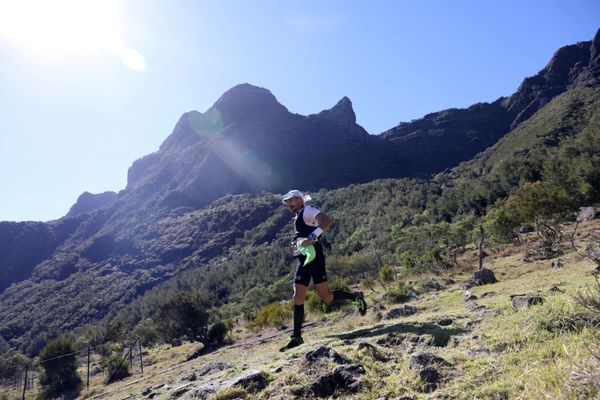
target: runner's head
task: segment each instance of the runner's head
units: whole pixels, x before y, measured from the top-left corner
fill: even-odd
[[[303,207],[304,203],[311,200],[311,195],[304,195],[301,191],[297,190],[291,190],[283,196],[282,202],[287,206],[290,211],[295,212]]]

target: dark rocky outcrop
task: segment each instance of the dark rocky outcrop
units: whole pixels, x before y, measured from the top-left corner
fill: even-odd
[[[310,390],[315,397],[327,397],[340,392],[347,392],[354,393],[360,390],[362,383],[360,376],[365,374],[365,370],[363,366],[359,364],[346,364],[335,367],[330,373],[318,377],[315,382],[311,385]]]

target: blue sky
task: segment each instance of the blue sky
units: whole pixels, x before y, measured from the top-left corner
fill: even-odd
[[[225,91],[236,84],[246,82],[267,88],[293,113],[312,114],[332,106],[345,95],[352,100],[359,124],[376,135],[398,124],[448,107],[465,107],[480,101],[491,101],[514,92],[522,80],[543,68],[558,47],[591,39],[600,25],[600,2],[596,1],[395,1],[288,1],[274,0],[232,1],[86,0],[24,1],[39,12],[29,13],[18,8],[17,1],[0,0],[0,63],[0,220],[51,220],[63,216],[83,191],[97,193],[109,190],[118,191],[125,187],[128,166],[136,159],[155,151],[171,132],[181,113],[191,110],[205,111]]]

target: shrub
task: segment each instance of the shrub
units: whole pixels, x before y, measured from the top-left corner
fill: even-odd
[[[208,332],[208,339],[212,344],[221,345],[225,342],[225,338],[230,329],[224,322],[219,321],[211,326]]]
[[[285,320],[291,318],[292,302],[289,302],[284,306],[279,303],[275,302],[261,308],[258,313],[255,319],[248,324],[248,328],[261,328],[267,326],[281,326]]]
[[[115,381],[121,380],[130,375],[129,368],[129,362],[126,360],[122,360],[122,358],[114,353],[109,356],[103,359],[102,364],[102,368],[106,370],[107,376],[107,384]]]
[[[379,272],[379,276],[380,280],[387,283],[387,282],[391,282],[395,279],[395,275],[393,270],[391,266],[388,264],[384,264],[380,271]]]
[[[77,373],[78,363],[78,359],[76,353],[76,348],[74,340],[69,336],[62,336],[49,341],[40,353],[40,362],[43,369],[40,378],[40,382],[43,388],[41,398],[53,398],[63,393],[80,390],[81,380]]]
[[[408,286],[403,282],[398,282],[397,286],[390,289],[386,292],[386,301],[391,304],[401,303],[410,300],[413,289],[409,286]]]

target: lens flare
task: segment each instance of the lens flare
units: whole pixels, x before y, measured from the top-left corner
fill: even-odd
[[[140,52],[126,46],[121,34],[121,26],[116,1],[112,0],[0,0],[0,38],[8,39],[19,47],[47,57],[63,57],[91,53],[98,50],[102,50],[110,54],[119,56],[127,67],[138,72],[145,69],[145,60]]]

